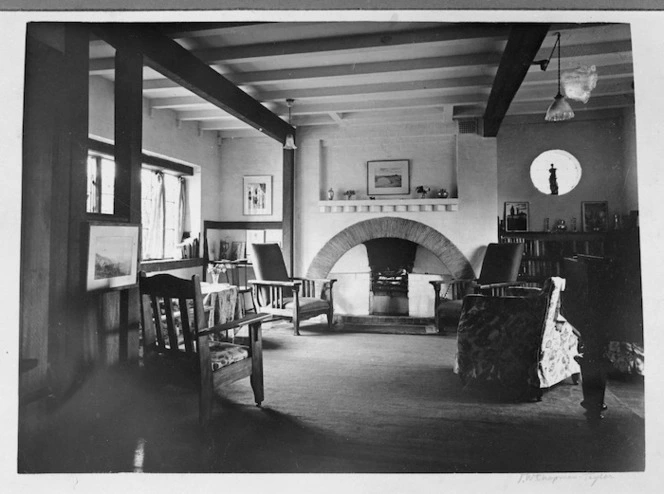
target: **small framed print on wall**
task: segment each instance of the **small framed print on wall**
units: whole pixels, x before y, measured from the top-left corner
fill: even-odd
[[[603,232],[608,230],[608,201],[601,201],[595,202],[587,201],[582,203],[582,231],[587,232]]]
[[[89,224],[88,239],[86,279],[86,287],[88,291],[108,289],[116,289],[134,286],[137,282],[138,260],[138,247],[140,224],[120,224],[96,222]]]
[[[261,176],[247,176],[243,177],[243,215],[272,215],[272,175],[263,175]]]
[[[529,202],[505,202],[504,211],[504,217],[505,231],[510,231],[514,232],[523,231],[528,231],[529,223]]]
[[[409,178],[409,160],[385,160],[381,161],[367,161],[367,191],[368,195],[384,195],[409,194],[410,190]]]

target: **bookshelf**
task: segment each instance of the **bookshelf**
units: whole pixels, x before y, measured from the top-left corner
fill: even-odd
[[[499,239],[500,243],[524,243],[524,253],[519,276],[519,280],[533,285],[540,285],[547,278],[553,276],[563,276],[563,261],[565,257],[571,257],[576,254],[602,257],[606,255],[606,232],[562,232],[558,233],[536,232],[511,232],[499,231]]]

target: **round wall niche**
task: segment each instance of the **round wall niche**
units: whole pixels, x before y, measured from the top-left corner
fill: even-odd
[[[568,193],[576,187],[580,180],[582,172],[581,166],[578,160],[570,153],[566,151],[557,149],[546,151],[537,156],[530,166],[530,177],[533,184],[540,192],[549,195],[562,195]]]

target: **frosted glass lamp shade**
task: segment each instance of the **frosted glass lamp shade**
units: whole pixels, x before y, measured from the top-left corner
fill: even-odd
[[[568,120],[574,118],[574,113],[571,107],[565,98],[559,93],[555,96],[554,100],[548,109],[544,119],[547,121],[563,121]]]
[[[284,145],[283,149],[290,150],[297,149],[297,147],[295,144],[294,137],[291,133],[286,136],[286,141]]]

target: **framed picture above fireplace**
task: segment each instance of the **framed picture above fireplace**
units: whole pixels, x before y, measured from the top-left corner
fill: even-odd
[[[384,160],[380,161],[367,161],[367,195],[385,195],[410,194],[410,164],[409,160]]]

